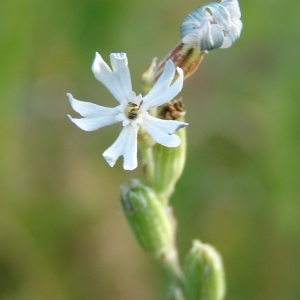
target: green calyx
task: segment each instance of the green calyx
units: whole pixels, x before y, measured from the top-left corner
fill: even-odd
[[[169,212],[157,197],[151,188],[148,187],[139,180],[135,179],[131,179],[127,185],[121,187],[121,201],[126,217],[135,236],[142,248],[154,256],[159,259],[167,258],[174,254],[173,244],[174,246],[174,229],[170,214]]]
[[[221,257],[213,247],[207,244],[204,244],[196,240],[193,245],[190,251],[186,256],[184,264],[184,272],[186,280],[185,285],[185,294],[187,299],[192,300],[222,300],[225,295],[225,279]]]

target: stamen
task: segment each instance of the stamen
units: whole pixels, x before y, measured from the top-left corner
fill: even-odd
[[[140,106],[136,106],[138,105],[132,102],[129,102],[127,106],[126,113],[127,113],[127,117],[131,120],[133,120],[137,118],[139,113],[139,110],[143,102],[143,100],[142,100],[139,105]]]

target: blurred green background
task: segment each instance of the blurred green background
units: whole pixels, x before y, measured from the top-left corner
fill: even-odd
[[[145,254],[136,243],[124,218],[119,201],[119,186],[132,177],[141,176],[141,171],[123,172],[120,159],[114,168],[108,167],[101,154],[115,139],[119,130],[117,125],[89,133],[79,130],[66,117],[67,113],[74,114],[64,93],[71,91],[76,98],[112,107],[115,103],[109,92],[94,78],[90,68],[95,51],[99,51],[107,62],[110,52],[124,51],[128,54],[134,90],[140,92],[142,72],[154,56],[161,58],[179,41],[179,27],[185,15],[206,1],[80,0],[0,0],[0,51],[1,55],[0,78],[0,199],[0,300],[29,300],[108,299],[137,300],[166,299],[168,278],[160,266]],[[206,56],[196,74],[187,80],[181,94],[185,100],[189,125],[187,165],[171,202],[178,220],[178,244],[182,255],[188,251],[194,238],[212,244],[222,253],[227,275],[227,300],[267,300],[300,299],[300,83],[300,37],[299,22],[300,2],[268,0],[240,1],[244,26],[241,37],[230,49],[213,51]]]

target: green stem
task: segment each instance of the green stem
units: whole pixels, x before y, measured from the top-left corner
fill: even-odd
[[[183,279],[183,274],[181,268],[179,264],[177,252],[176,250],[174,250],[175,253],[171,255],[173,256],[174,254],[174,257],[165,260],[164,263],[167,270],[174,280],[181,283]]]
[[[147,147],[149,148],[140,148],[141,154],[142,152],[143,162],[143,167],[146,179],[150,186],[153,186],[154,176],[154,165],[153,152],[153,148],[151,147]]]
[[[161,262],[164,266],[170,276],[172,280],[172,285],[173,295],[174,299],[179,300],[185,300],[183,294],[184,276],[180,266],[178,256],[177,249],[174,249],[173,252],[168,255],[168,257],[163,257],[161,258]]]

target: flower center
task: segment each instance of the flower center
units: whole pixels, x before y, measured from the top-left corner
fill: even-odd
[[[143,99],[138,106],[137,104],[136,104],[132,102],[129,102],[126,108],[125,113],[128,119],[133,120],[137,118],[139,114],[139,110],[143,102]]]

